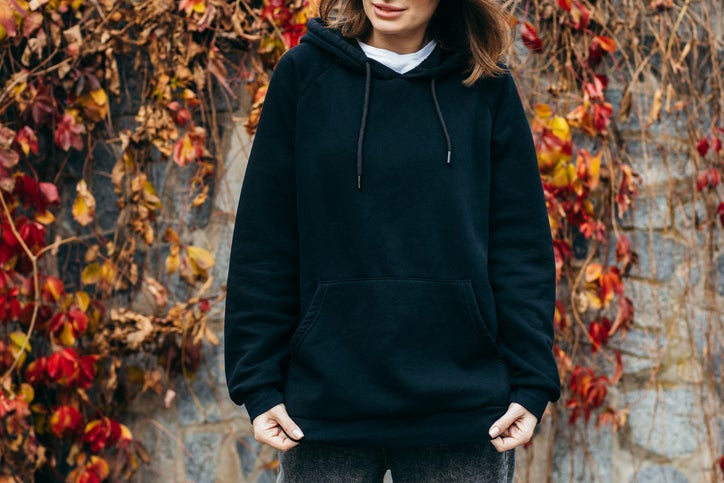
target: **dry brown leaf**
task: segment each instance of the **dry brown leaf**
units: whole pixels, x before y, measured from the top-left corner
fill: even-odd
[[[661,112],[663,103],[663,91],[660,86],[655,92],[653,97],[652,106],[649,115],[647,123],[647,127],[651,126],[655,122],[660,119]]]

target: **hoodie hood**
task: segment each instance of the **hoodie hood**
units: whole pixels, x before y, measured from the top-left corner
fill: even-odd
[[[461,53],[444,49],[439,43],[431,54],[417,67],[403,74],[399,74],[386,66],[366,56],[354,38],[345,38],[339,30],[326,27],[320,17],[307,20],[307,33],[301,38],[300,42],[308,42],[328,52],[341,64],[352,70],[365,74],[365,64],[369,62],[372,77],[382,79],[389,79],[397,77],[410,78],[428,78],[441,77],[447,74],[458,73],[463,69],[465,62]]]
[[[466,62],[460,52],[454,52],[444,49],[439,43],[428,57],[419,65],[410,71],[400,74],[381,63],[367,57],[354,38],[345,38],[339,30],[326,27],[320,17],[307,20],[307,32],[301,39],[302,43],[308,42],[326,51],[340,64],[353,71],[361,73],[365,76],[364,96],[357,147],[356,185],[358,190],[362,190],[362,184],[364,153],[364,144],[372,81],[373,77],[382,81],[396,78],[415,79],[429,79],[431,94],[430,99],[435,108],[447,148],[445,163],[449,165],[452,160],[452,146],[450,134],[439,104],[436,88],[436,78],[461,73]]]

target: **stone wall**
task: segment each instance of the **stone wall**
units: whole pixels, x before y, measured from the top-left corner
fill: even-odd
[[[721,375],[722,324],[718,309],[724,298],[724,254],[719,253],[720,229],[711,237],[694,222],[705,217],[707,206],[693,188],[696,171],[683,135],[687,119],[673,114],[644,132],[635,119],[627,124],[624,134],[634,169],[642,175],[642,192],[632,212],[620,221],[620,228],[629,235],[639,254],[639,261],[626,285],[627,294],[635,301],[635,324],[625,339],[617,336],[611,343],[622,351],[626,374],[610,395],[613,404],[630,409],[626,426],[613,434],[607,426],[597,430],[592,422],[579,421],[571,430],[561,401],[555,408],[550,406],[531,447],[517,450],[518,482],[692,483],[720,481],[715,461],[723,452],[724,430]],[[132,409],[132,433],[146,445],[152,455],[152,463],[139,474],[139,481],[212,482],[274,482],[276,450],[260,446],[253,438],[246,412],[227,400],[221,347],[205,346],[205,363],[193,382],[176,381],[178,395],[167,410],[160,397],[152,393],[142,395]],[[207,223],[195,233],[199,245],[215,248],[217,263],[213,273],[217,285],[225,283],[226,267],[235,211],[250,144],[242,123],[249,99],[242,99],[231,111],[221,112],[226,173],[219,177]],[[634,97],[645,114],[657,81],[651,79],[640,85]],[[173,205],[175,184],[167,179],[163,185],[165,206]],[[214,330],[223,339],[221,309],[215,315]],[[172,165],[170,176],[183,176],[183,171]],[[616,106],[616,85],[609,96]],[[724,15],[718,20],[724,33]]]

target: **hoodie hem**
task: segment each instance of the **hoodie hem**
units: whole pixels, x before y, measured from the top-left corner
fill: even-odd
[[[491,406],[467,411],[443,412],[417,417],[390,419],[369,419],[345,421],[333,420],[306,419],[290,414],[290,416],[305,434],[303,441],[350,446],[364,446],[377,447],[382,446],[395,447],[489,441],[491,440],[488,431],[495,421],[507,411],[507,406]]]

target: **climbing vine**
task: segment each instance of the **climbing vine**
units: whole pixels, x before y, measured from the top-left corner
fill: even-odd
[[[660,158],[652,170],[667,173],[666,187],[669,200],[667,230],[705,252],[703,267],[711,266],[724,219],[724,207],[720,190],[724,132],[721,110],[724,103],[720,61],[724,46],[716,30],[719,12],[710,3],[672,0],[631,1],[627,0],[537,0],[510,2],[511,20],[521,47],[510,51],[510,58],[525,88],[522,94],[528,104],[547,201],[557,264],[558,294],[555,350],[563,384],[563,397],[555,412],[565,409],[570,423],[595,418],[595,426],[618,431],[626,425],[630,408],[610,398],[611,391],[624,381],[628,372],[615,339],[625,339],[627,332],[639,324],[636,307],[627,291],[628,280],[655,275],[636,270],[641,249],[647,249],[647,243],[633,243],[631,236],[643,236],[626,228],[643,189],[640,171],[655,157]],[[721,319],[715,316],[710,331],[714,340],[709,355],[691,347],[703,367],[711,368],[721,353]],[[678,187],[675,180],[683,174],[671,169],[668,153],[681,159],[692,183]],[[724,473],[724,457],[715,439],[708,439],[711,455]],[[675,204],[691,203],[689,211],[681,210],[682,223],[673,224]],[[701,298],[711,298],[712,270],[706,268],[707,278]],[[662,361],[655,361],[647,384],[656,385]],[[702,386],[721,386],[713,369]],[[665,136],[667,124],[676,126],[675,139]],[[688,321],[689,333],[707,330]],[[707,242],[702,244],[698,235],[707,231]],[[693,277],[689,260],[687,281]],[[654,253],[646,253],[647,260],[655,259]],[[688,287],[685,296],[697,295]]]
[[[151,456],[123,422],[123,410],[136,394],[152,390],[170,406],[175,394],[174,376],[192,377],[200,365],[202,344],[219,344],[208,318],[225,294],[215,279],[213,250],[192,237],[224,172],[216,103],[236,103],[240,90],[247,89],[252,101],[245,127],[253,135],[263,103],[270,70],[286,50],[297,44],[315,7],[307,1],[150,0],[145,2],[68,0],[0,0],[0,289],[0,481],[116,481],[130,478]],[[713,33],[713,14],[704,2],[685,0],[511,0],[505,3],[516,42],[507,55],[530,115],[554,241],[558,286],[555,351],[561,374],[564,395],[552,414],[564,413],[570,424],[593,419],[599,428],[622,429],[629,412],[609,396],[627,377],[627,367],[612,343],[637,325],[636,306],[627,292],[627,281],[635,276],[639,248],[621,222],[633,213],[641,194],[640,158],[663,148],[655,133],[662,120],[675,117],[684,126],[679,142],[694,174],[686,195],[706,208],[690,215],[693,231],[708,233],[705,250],[711,260],[724,214],[721,182],[724,130],[722,118],[721,40]],[[158,166],[174,166],[183,176],[174,201],[162,200]],[[95,166],[102,154],[112,153],[113,163],[105,172]],[[98,193],[104,185],[115,194],[112,211]],[[724,474],[724,455],[715,457]],[[633,150],[630,132],[641,146]]]
[[[266,83],[266,73],[281,53],[299,41],[309,9],[305,2],[227,2],[219,0],[153,0],[149,2],[64,0],[0,0],[0,367],[0,481],[118,481],[127,479],[151,457],[122,421],[124,407],[139,393],[155,390],[168,406],[174,398],[174,376],[192,377],[200,363],[203,343],[220,344],[208,323],[208,315],[224,295],[211,276],[215,261],[210,248],[193,242],[190,235],[214,187],[220,156],[215,101],[236,98],[239,85],[254,89]],[[172,207],[165,205],[155,184],[157,167],[166,161],[176,164],[187,178],[181,197],[182,219],[172,219]],[[117,124],[113,113],[124,113],[123,99],[132,99],[133,123]],[[94,164],[102,153],[112,153],[116,165],[103,174]],[[149,300],[144,311],[130,309],[138,296]],[[106,187],[117,199],[99,201],[99,190]],[[155,271],[150,260],[156,260],[162,268]]]

